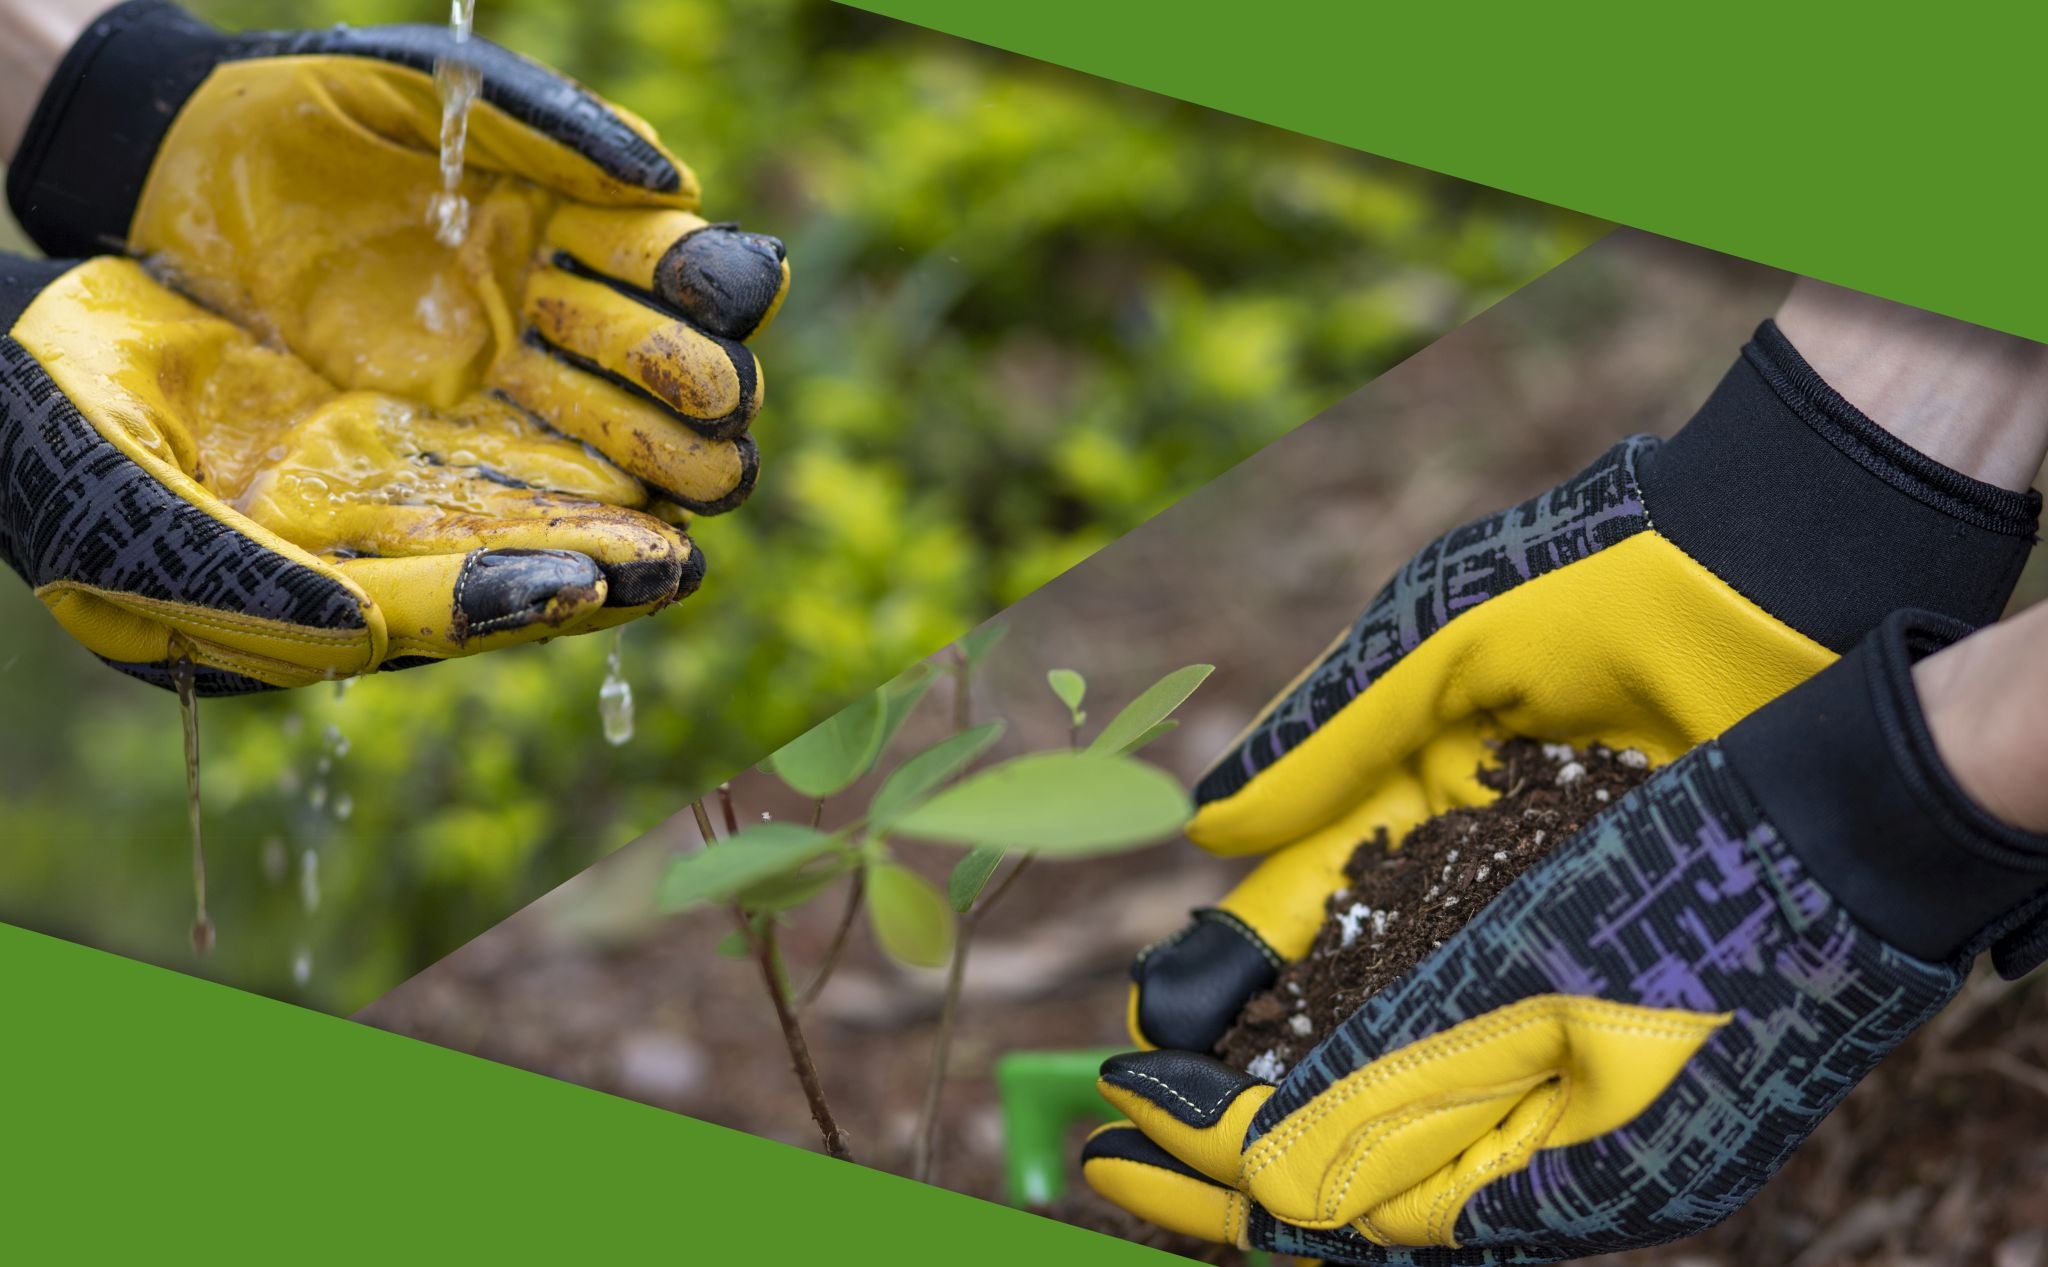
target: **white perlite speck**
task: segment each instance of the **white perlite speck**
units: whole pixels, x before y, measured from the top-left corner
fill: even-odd
[[[1310,1017],[1305,1013],[1297,1013],[1289,1017],[1288,1022],[1290,1031],[1299,1037],[1306,1037],[1311,1034],[1313,1027]]]
[[[1627,768],[1638,770],[1647,769],[1649,764],[1646,754],[1634,748],[1628,748],[1618,753],[1616,759],[1618,763]]]
[[[1555,743],[1547,743],[1542,745],[1543,755],[1554,763],[1563,763],[1571,761],[1574,755],[1573,749],[1569,744]]]
[[[1611,798],[1611,793],[1606,789],[1603,788],[1595,790],[1595,795],[1596,801],[1603,804],[1609,802]]]
[[[1559,769],[1556,776],[1556,784],[1561,787],[1570,786],[1584,778],[1587,772],[1585,766],[1577,761],[1570,761]]]
[[[1272,1048],[1261,1053],[1246,1066],[1245,1072],[1252,1077],[1269,1082],[1279,1082],[1287,1073],[1287,1065]]]
[[[1362,903],[1354,903],[1346,910],[1337,914],[1340,931],[1340,946],[1347,947],[1353,944],[1365,923],[1373,914],[1371,908]]]

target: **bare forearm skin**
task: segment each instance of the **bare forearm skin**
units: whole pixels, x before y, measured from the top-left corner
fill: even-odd
[[[1943,761],[1965,792],[1990,814],[2016,828],[2048,834],[2048,602],[2043,602],[1934,654],[1913,667],[1913,679],[1925,719]]]
[[[2048,453],[2048,346],[1808,279],[1797,282],[1777,315],[1778,326],[1826,382],[1893,435],[1927,456],[1983,481],[2017,491],[2030,486]]]
[[[109,0],[0,0],[0,161],[12,161],[40,94],[63,54],[92,20],[110,6]]]

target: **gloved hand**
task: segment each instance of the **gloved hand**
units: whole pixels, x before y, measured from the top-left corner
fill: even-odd
[[[143,259],[8,265],[6,402],[0,422],[0,547],[77,638],[121,668],[166,683],[171,661],[191,657],[209,693],[291,685],[605,627],[657,609],[695,588],[704,562],[674,522],[735,507],[753,487],[758,458],[745,430],[761,404],[760,370],[742,342],[771,320],[789,280],[781,243],[698,218],[696,179],[638,120],[548,70],[488,43],[421,26],[225,36],[161,0],[135,0],[96,20],[53,75],[9,174],[10,201],[25,229],[54,257],[117,250]],[[442,190],[435,61],[446,55],[475,68],[482,86],[469,118],[461,191],[472,210],[459,247],[441,244],[429,214]]]
[[[1704,1230],[1744,1203],[1865,1073],[1956,993],[1975,954],[1990,945],[2000,971],[2015,977],[2048,958],[2048,839],[2000,823],[1963,793],[1930,740],[1910,665],[1967,629],[1929,613],[1899,613],[1841,661],[1657,774],[1520,877],[1420,965],[1354,1013],[1274,1087],[1199,1054],[1163,1051],[1117,1057],[1104,1064],[1099,1089],[1131,1121],[1104,1127],[1085,1146],[1083,1172],[1097,1192],[1163,1226],[1229,1243],[1345,1262],[1463,1264],[1536,1262],[1655,1244]]]
[[[1189,838],[1218,853],[1270,855],[1224,899],[1135,962],[1129,1022],[1139,1045],[1208,1052],[1250,998],[1309,947],[1353,849],[1383,827],[1394,842],[1431,815],[1493,799],[1476,777],[1490,742],[1512,736],[1643,751],[1655,764],[1667,763],[1833,661],[1895,609],[1918,605],[1976,624],[1997,619],[2033,540],[2040,497],[2001,490],[1946,468],[1899,443],[1822,382],[1768,321],[1696,416],[1668,443],[1642,436],[1623,442],[1562,487],[1438,538],[1401,570],[1348,632],[1255,721],[1240,742],[1199,782]]]

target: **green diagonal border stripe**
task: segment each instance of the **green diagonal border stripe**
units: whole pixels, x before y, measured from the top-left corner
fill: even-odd
[[[0,931],[0,1260],[11,1262],[747,1262],[894,1263],[957,1260],[980,1264],[1171,1263],[1185,1260],[1037,1217],[2,924]]]
[[[2040,226],[2048,174],[2038,157],[2038,50],[2048,46],[2048,9],[2015,5],[1965,23],[1963,10],[1852,10],[1726,2],[1711,6],[1170,3],[1166,0],[864,0],[860,7],[1434,170],[2036,338],[2048,339],[2048,253]],[[1056,1263],[1178,1262],[1110,1239],[0,924],[0,1141],[0,1255],[9,1261],[242,1260],[591,1260]]]
[[[864,9],[1596,216],[2048,342],[2048,164],[2041,161],[2041,50],[2048,47],[2048,5],[1926,7],[1805,5],[1728,0],[1713,4],[1451,4],[1324,0],[1222,5],[1211,0],[1034,0],[1030,3],[975,3],[968,0],[847,0]]]

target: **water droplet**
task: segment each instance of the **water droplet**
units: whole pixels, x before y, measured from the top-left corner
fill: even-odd
[[[302,852],[300,861],[299,886],[302,905],[309,914],[318,910],[321,898],[317,855],[313,850],[308,849]]]
[[[337,702],[342,701],[353,684],[353,678],[335,678],[334,685],[334,697]]]
[[[308,791],[308,803],[314,811],[321,811],[325,806],[328,799],[328,790],[325,781],[321,780],[314,783]]]
[[[288,872],[289,863],[287,851],[281,839],[271,835],[264,840],[261,850],[262,867],[266,878],[273,885],[282,883]]]
[[[634,737],[634,704],[632,688],[622,673],[622,650],[624,627],[615,631],[607,662],[607,675],[600,687],[599,709],[606,741],[613,746],[622,746]]]
[[[313,967],[313,962],[310,950],[302,947],[295,953],[292,965],[292,974],[295,984],[302,988],[308,984],[311,978]]]
[[[339,821],[347,821],[352,814],[353,806],[352,797],[345,792],[336,798],[333,810],[335,818]]]
[[[619,679],[607,679],[600,688],[599,706],[606,740],[611,746],[621,746],[630,741],[634,733],[634,707],[631,685]]]

